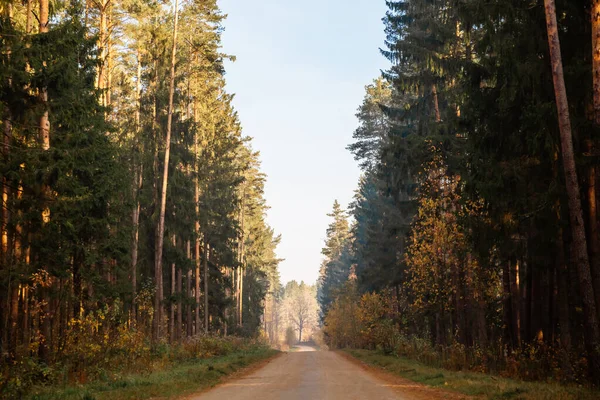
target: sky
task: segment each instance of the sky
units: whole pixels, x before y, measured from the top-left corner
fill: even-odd
[[[281,283],[293,280],[316,283],[322,258],[321,251],[330,219],[326,214],[330,212],[336,199],[345,207],[351,202],[360,174],[357,164],[346,149],[358,124],[355,114],[364,96],[364,87],[375,79],[388,64],[379,51],[384,39],[382,18],[386,11],[385,0],[219,0],[220,9],[228,16],[224,23],[223,52],[237,57],[235,62],[226,64],[227,91],[235,94],[234,105],[239,114],[244,134],[253,138],[252,148],[261,152],[262,169],[267,175],[265,195],[269,207],[267,221],[283,239],[277,249],[278,257],[285,259],[280,265]]]

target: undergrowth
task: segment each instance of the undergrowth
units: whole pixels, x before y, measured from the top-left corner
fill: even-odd
[[[386,354],[381,351],[359,349],[361,350],[346,350],[345,352],[366,363],[383,369],[394,374],[418,383],[433,387],[440,388],[461,393],[470,396],[488,399],[558,400],[590,400],[600,398],[600,392],[580,385],[565,385],[550,381],[544,382],[529,382],[488,374],[464,371],[455,371],[429,366],[421,362],[392,354]]]
[[[119,391],[125,393],[131,392],[133,397],[122,398],[141,398],[138,392],[141,387],[161,387],[165,385],[177,392],[179,386],[187,388],[187,382],[196,387],[216,382],[220,376],[230,373],[252,362],[273,354],[263,341],[236,337],[197,336],[176,344],[162,342],[151,346],[146,335],[130,330],[113,337],[98,335],[90,337],[81,336],[67,346],[50,366],[28,357],[2,364],[0,374],[0,399],[19,399],[28,397],[34,399],[57,399],[67,398],[82,399],[103,398],[99,393]]]

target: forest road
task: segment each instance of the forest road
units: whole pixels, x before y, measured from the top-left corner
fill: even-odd
[[[191,400],[272,400],[363,399],[385,400],[390,399],[418,399],[445,398],[429,394],[425,396],[421,393],[415,393],[408,389],[414,385],[407,381],[404,385],[382,379],[332,351],[303,351],[284,353],[271,361],[265,366],[247,376],[224,383],[209,391],[187,398]]]

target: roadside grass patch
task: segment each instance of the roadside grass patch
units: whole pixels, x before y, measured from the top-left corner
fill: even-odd
[[[115,381],[98,381],[81,386],[45,387],[34,388],[26,399],[35,400],[124,400],[145,399],[157,397],[164,398],[173,398],[203,390],[219,383],[224,377],[256,362],[264,360],[273,356],[279,352],[267,347],[260,347],[253,349],[231,353],[227,355],[172,364],[156,371],[142,373],[134,372]]]
[[[381,368],[391,373],[424,385],[452,391],[471,396],[487,399],[499,400],[503,399],[520,400],[585,400],[600,399],[600,391],[580,386],[570,385],[563,385],[553,382],[525,382],[482,373],[446,370],[439,368],[430,367],[416,361],[392,355],[387,355],[375,350],[352,350],[342,351],[367,364]]]

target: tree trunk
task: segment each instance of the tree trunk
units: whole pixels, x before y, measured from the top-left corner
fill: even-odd
[[[135,117],[136,123],[137,136],[135,140],[135,146],[133,160],[133,173],[134,177],[132,187],[132,197],[134,204],[132,212],[132,226],[133,230],[132,235],[131,255],[132,259],[131,272],[132,292],[131,313],[133,321],[137,320],[136,298],[137,292],[137,268],[139,240],[139,228],[140,206],[139,195],[143,182],[143,164],[140,160],[136,160],[136,155],[140,153],[139,142],[141,135],[141,120],[140,116],[141,112],[141,56],[140,51],[138,48],[137,57],[136,105]]]
[[[504,332],[505,342],[512,350],[516,347],[515,343],[513,323],[512,295],[511,294],[510,277],[511,261],[503,262],[502,272],[503,270],[503,305],[504,327]]]
[[[49,284],[40,290],[41,294],[42,310],[40,317],[41,333],[44,339],[40,341],[39,352],[40,358],[47,362],[49,358],[49,352],[51,329],[50,321],[51,317],[50,302],[50,289]],[[39,97],[43,108],[43,112],[39,120],[39,137],[43,150],[48,150],[50,147],[50,127],[48,105],[48,92],[46,86],[40,89]],[[49,0],[39,0],[39,34],[47,33],[49,29]],[[47,207],[43,213],[42,221],[47,222],[49,215]],[[47,190],[44,186],[42,189],[42,197],[46,194]]]
[[[32,0],[27,0],[26,9],[26,34],[31,34],[33,27],[32,9],[33,7]]]
[[[433,83],[431,91],[433,99],[434,110],[435,114],[435,121],[439,123],[441,121],[441,117],[438,99],[437,87]]]
[[[592,39],[592,58],[593,62],[592,66],[593,70],[593,97],[594,117],[594,121],[597,126],[600,126],[600,0],[592,0],[591,17]]]
[[[73,310],[73,318],[80,318],[83,306],[82,302],[83,300],[83,296],[81,270],[83,260],[82,257],[81,251],[77,251],[73,258],[73,275],[72,279],[73,283],[73,293],[74,297]]]
[[[39,96],[44,111],[39,121],[39,134],[43,149],[47,151],[50,147],[50,127],[48,107],[48,95],[47,88],[41,87]],[[39,0],[39,33],[47,33],[49,29],[49,0]]]
[[[101,92],[100,104],[105,107],[108,105],[107,85],[108,55],[108,8],[111,0],[106,0],[96,4],[98,4],[99,21],[98,32],[98,42],[97,44],[99,52],[99,60],[96,81],[96,86]]]
[[[512,335],[515,342],[516,347],[520,347],[521,342],[520,337],[520,327],[521,321],[520,316],[521,304],[520,297],[521,299],[519,284],[520,284],[519,277],[519,260],[515,259],[512,264],[514,267],[509,270],[510,276],[511,302],[512,300],[512,323],[511,323],[513,331]]]
[[[134,165],[134,174],[133,191],[134,207],[132,213],[132,226],[133,230],[132,234],[131,257],[132,257],[131,272],[131,283],[132,291],[131,312],[132,318],[135,322],[137,319],[137,307],[136,303],[137,289],[137,268],[138,258],[139,236],[139,225],[140,209],[141,205],[138,196],[139,191],[141,188],[143,180],[143,166],[140,162],[139,166]]]
[[[195,322],[194,333],[197,334],[200,332],[200,270],[201,266],[200,241],[200,224],[199,219],[200,215],[199,204],[199,194],[198,159],[199,155],[198,142],[198,129],[196,128],[194,136],[194,170],[195,174],[194,183],[195,188],[194,192],[195,210]],[[196,110],[194,107],[194,122],[196,122]]]
[[[205,235],[204,256],[204,331],[207,335],[209,331],[209,291],[208,293],[209,285],[209,277],[208,260],[210,252],[208,244],[206,240],[206,236]]]
[[[241,300],[240,291],[241,271],[241,267],[239,264],[233,271],[233,276],[235,291],[234,295],[236,303],[235,312],[236,312],[235,317],[236,323],[238,327],[241,326],[240,315],[240,304]],[[238,245],[238,251],[240,250]],[[238,260],[240,258],[238,255]]]
[[[244,257],[245,245],[244,247],[245,234],[244,230],[245,226],[245,202],[246,190],[244,185],[242,193],[241,223],[240,251],[239,283],[238,302],[238,323],[241,328],[243,325],[243,294],[244,272]]]
[[[22,330],[22,343],[28,346],[30,342],[30,336],[29,303],[29,286],[25,285],[23,289],[23,307]]]
[[[170,148],[173,110],[173,101],[175,85],[175,68],[176,54],[177,36],[178,14],[178,0],[175,0],[174,11],[174,16],[173,39],[171,61],[169,99],[167,125],[167,129],[165,141],[165,150],[161,196],[161,202],[157,236],[156,268],[156,277],[162,277],[162,260],[164,241],[164,231],[166,207],[166,199],[168,183]],[[155,302],[160,307],[163,299],[159,290],[157,293]],[[157,330],[157,337],[160,338],[160,327]]]
[[[458,332],[457,338],[459,343],[466,345],[466,335],[467,327],[465,315],[465,308],[464,301],[465,297],[464,288],[464,275],[462,265],[458,264],[454,266],[455,292],[456,323],[456,327]]]
[[[177,315],[177,319],[175,332],[175,336],[176,340],[181,340],[181,335],[183,323],[183,308],[182,285],[182,272],[181,267],[176,271],[177,277],[177,311],[176,309]]]
[[[6,293],[6,306],[3,300],[4,292],[0,296],[0,305],[3,309],[0,315],[2,315],[0,322],[4,329],[4,334],[0,336],[0,341],[7,344],[10,331],[8,311],[10,307],[10,270],[12,265],[12,261],[10,255],[12,252],[12,246],[9,239],[9,228],[11,216],[9,210],[10,186],[6,176],[2,176],[2,202],[0,205],[2,209],[1,215],[2,217],[0,229],[1,242],[0,251],[0,266],[9,267],[9,284]],[[4,159],[5,165],[8,165],[10,140],[12,135],[12,128],[10,110],[6,109],[6,114],[3,120],[3,138],[2,155]],[[0,351],[4,350],[1,345]]]
[[[554,0],[544,0],[549,46],[561,140],[561,144],[571,227],[573,240],[573,258],[577,269],[584,314],[584,322],[585,330],[584,334],[589,360],[589,368],[592,379],[596,384],[600,383],[600,330],[598,323],[588,255],[579,186],[573,149],[571,128],[568,105],[564,80],[560,44],[556,19],[556,13]]]
[[[530,288],[531,286],[530,305],[531,309],[530,314],[530,330],[529,332],[530,336],[533,340],[540,339],[542,322],[542,303],[544,300],[544,294],[542,290],[542,282],[543,278],[541,268],[536,268],[533,264],[530,269],[531,273]]]
[[[240,315],[239,319],[240,323],[240,327],[244,325],[243,317],[244,315],[244,276],[246,275],[246,271],[242,265],[240,268]],[[242,251],[242,256],[243,254],[243,249]]]
[[[106,7],[106,27],[107,31],[106,38],[106,64],[105,77],[106,81],[105,100],[105,106],[108,107],[111,105],[112,75],[113,62],[112,51],[112,37],[111,32],[113,31],[112,20],[112,15],[113,1],[108,0]],[[109,110],[106,110],[107,119],[110,118]]]
[[[192,336],[192,321],[191,306],[188,300],[191,295],[191,289],[192,269],[188,267],[186,275],[186,289],[185,293],[186,303],[185,309],[186,315],[186,336],[188,337]],[[191,254],[191,243],[189,239],[187,242],[187,256],[188,260],[192,261]]]
[[[9,354],[14,357],[16,352],[18,340],[17,341],[18,333],[19,302],[20,285],[13,281],[9,290],[9,301],[10,305],[9,324],[9,340],[8,344]]]
[[[175,327],[175,310],[176,304],[175,300],[176,292],[176,264],[173,262],[171,265],[171,292],[170,290],[171,298],[170,305],[169,328],[170,339],[172,343],[176,340]],[[174,250],[176,247],[176,237],[177,236],[173,235],[172,239],[172,243]]]
[[[158,78],[158,61],[156,55],[153,56],[154,71],[152,84],[153,88],[152,128],[154,138],[153,149],[153,195],[153,205],[154,211],[159,205],[159,193],[160,189],[159,174],[159,143],[161,139],[158,127],[158,91],[159,87]],[[161,300],[162,298],[162,274],[158,273],[157,251],[158,249],[158,229],[155,229],[154,242],[155,249],[154,253],[155,295],[153,321],[153,340],[158,341],[160,334],[160,322],[162,318]]]
[[[588,188],[587,192],[588,208],[588,221],[590,236],[591,273],[592,277],[592,284],[595,295],[595,302],[598,319],[600,320],[600,240],[597,227],[598,221],[597,217],[596,194],[596,162],[588,167]],[[593,84],[593,95],[594,123],[596,128],[600,128],[600,0],[592,0],[591,17],[592,36]],[[594,146],[591,140],[586,143],[588,152],[593,154]]]

